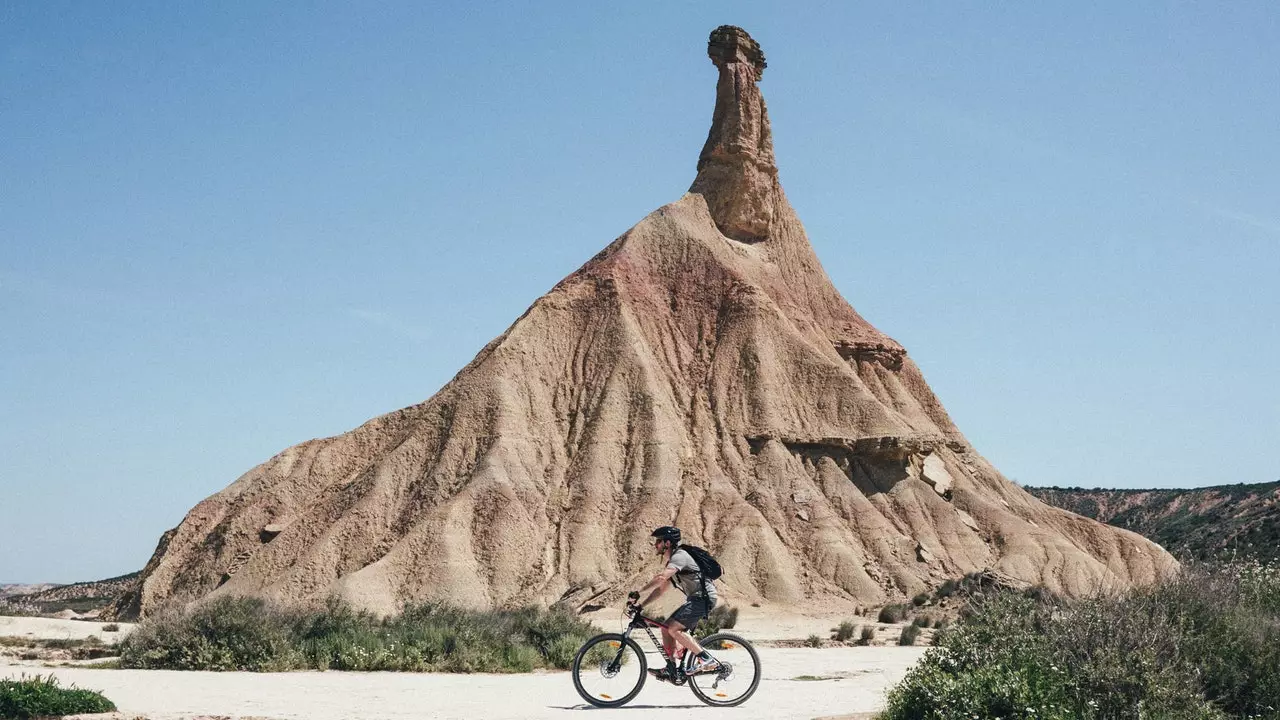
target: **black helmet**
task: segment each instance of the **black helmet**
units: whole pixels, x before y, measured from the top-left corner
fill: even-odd
[[[651,536],[658,539],[670,541],[675,544],[679,544],[681,539],[681,532],[679,528],[671,526],[664,526],[658,528],[652,532]]]

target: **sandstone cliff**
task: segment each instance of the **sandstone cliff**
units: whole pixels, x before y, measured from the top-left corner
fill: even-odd
[[[162,541],[138,590],[118,605],[119,614],[136,614],[214,593],[249,593],[292,602],[314,602],[335,594],[358,606],[388,612],[407,602],[434,599],[478,608],[560,600],[578,604],[614,600],[652,569],[648,536],[651,527],[673,523],[721,557],[728,597],[790,603],[822,598],[866,605],[909,596],[951,577],[985,569],[1068,593],[1150,580],[1174,565],[1163,549],[1136,535],[1044,505],[999,474],[966,442],[902,347],[861,318],[830,283],[779,183],[768,116],[758,85],[766,65],[760,48],[743,30],[726,26],[713,31],[708,50],[719,75],[711,130],[689,193],[650,214],[536,302],[433,397],[336,436],[290,447],[195,507]]]

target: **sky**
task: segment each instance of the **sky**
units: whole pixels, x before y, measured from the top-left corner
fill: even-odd
[[[865,318],[905,345],[968,440],[1009,477],[1027,486],[1184,487],[1276,480],[1280,422],[1280,127],[1280,6],[1273,2],[851,3],[498,3],[0,2],[0,582],[73,582],[141,569],[162,534],[195,504],[289,445],[346,431],[377,415],[425,400],[550,287],[651,211],[680,197],[692,180],[713,109],[715,70],[705,55],[706,34],[720,24],[742,25],[761,43],[770,64],[763,77],[782,181],[833,283]]]

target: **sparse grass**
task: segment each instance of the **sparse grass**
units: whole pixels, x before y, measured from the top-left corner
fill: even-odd
[[[103,632],[119,632],[120,628],[119,624],[115,623],[107,623],[101,628]]]
[[[815,634],[811,634],[805,641],[805,646],[813,648],[821,648],[823,644],[823,641],[821,637]]]
[[[0,636],[0,647],[20,648],[18,657],[23,660],[36,660],[50,657],[49,651],[69,651],[72,658],[78,660],[108,657],[115,654],[115,646],[105,644],[96,635],[81,639],[67,638],[40,638],[5,636]]]
[[[1068,601],[1041,593],[995,592],[975,599],[959,622],[936,637],[935,646],[890,694],[883,720],[947,720],[976,717],[1064,720],[1169,720],[1276,719],[1280,713],[1280,566],[1252,563],[1226,566],[1185,566],[1179,577],[1125,594]]]
[[[435,605],[413,606],[400,615],[382,619],[335,602],[318,611],[286,611],[255,598],[219,598],[184,614],[174,614],[146,620],[121,644],[121,663],[124,668],[270,671],[304,669],[329,669],[361,671],[521,672],[541,668],[568,668],[579,646],[597,630],[565,611],[534,608],[507,611],[475,612]]]
[[[837,627],[832,629],[832,639],[836,641],[843,642],[852,639],[857,632],[858,626],[854,623],[850,621],[843,621]]]
[[[78,714],[114,712],[117,707],[98,692],[76,688],[74,685],[62,688],[55,677],[51,675],[46,678],[38,676],[30,678],[24,676],[17,680],[0,680],[0,719],[25,720],[29,718],[51,717]]]

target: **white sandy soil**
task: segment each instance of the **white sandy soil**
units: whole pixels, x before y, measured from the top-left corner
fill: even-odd
[[[669,718],[712,717],[739,720],[808,719],[874,711],[881,707],[886,690],[900,679],[926,649],[921,647],[824,648],[820,649],[760,648],[764,678],[756,694],[738,709],[704,707],[688,690],[649,680],[634,702],[619,710],[598,710],[582,703],[567,672],[514,675],[477,675],[321,672],[268,673],[229,673],[52,668],[0,664],[0,678],[38,673],[55,675],[64,683],[101,691],[128,717],[144,716],[150,720],[183,720],[197,716],[255,717],[276,720],[385,720],[442,718],[508,720],[588,717],[607,712],[623,718]],[[831,677],[824,680],[796,680],[798,676]]]
[[[85,639],[91,636],[97,636],[105,643],[109,644],[124,638],[134,627],[130,623],[116,623],[120,629],[114,632],[106,632],[102,628],[109,623],[34,617],[22,617],[0,616],[0,637],[18,637],[38,639]]]

